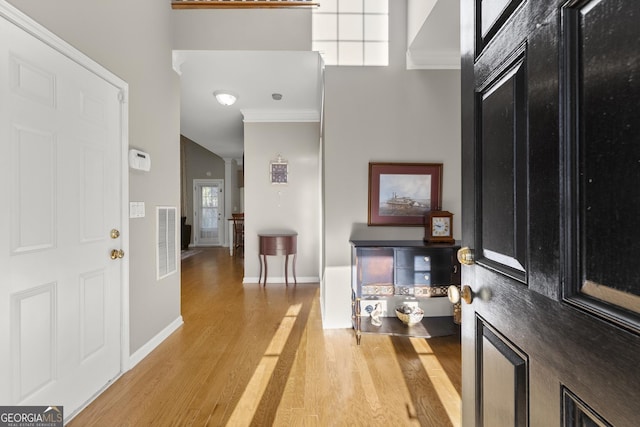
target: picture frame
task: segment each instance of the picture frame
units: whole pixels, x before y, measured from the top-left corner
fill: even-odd
[[[425,212],[432,210],[441,210],[442,204],[442,185],[443,163],[395,163],[369,162],[369,171],[368,226],[423,226]]]
[[[283,185],[288,183],[288,162],[278,155],[277,159],[270,162],[269,168],[270,180],[271,184]]]

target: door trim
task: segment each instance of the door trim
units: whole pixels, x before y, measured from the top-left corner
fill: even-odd
[[[225,179],[193,179],[192,199],[193,217],[192,219],[194,226],[193,232],[194,246],[198,247],[215,246],[224,246],[226,239],[226,230],[224,217],[225,213]],[[196,194],[198,186],[208,186],[206,185],[217,186],[223,194],[219,198],[219,207],[218,209],[219,215],[222,215],[222,220],[218,220],[218,245],[203,245],[198,241],[196,243],[197,236],[200,229],[200,221],[195,216],[199,209],[200,196]],[[220,201],[222,205],[220,208]]]
[[[125,253],[129,254],[129,222],[128,201],[129,197],[128,152],[128,104],[129,92],[128,83],[121,79],[74,47],[4,0],[0,0],[0,16],[89,71],[120,90],[120,131],[121,153],[120,172],[121,186],[120,190],[121,202],[121,212],[120,216],[121,226],[120,234],[121,246]],[[122,265],[121,272],[121,331],[120,376],[131,367],[129,343],[129,266],[128,255],[120,260]],[[80,407],[77,412],[81,411],[84,407]]]

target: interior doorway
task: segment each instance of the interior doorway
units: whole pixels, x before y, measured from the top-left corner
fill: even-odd
[[[224,241],[224,198],[223,194],[224,180],[218,179],[195,179],[193,187],[194,215],[193,219],[194,229],[194,246],[220,246]]]

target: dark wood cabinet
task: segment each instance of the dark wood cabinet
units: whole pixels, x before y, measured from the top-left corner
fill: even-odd
[[[352,240],[352,322],[359,345],[362,333],[375,333],[421,337],[427,338],[454,334],[457,327],[453,320],[453,307],[447,298],[447,292],[450,285],[460,285],[460,267],[456,256],[459,244],[426,244],[421,240]],[[421,322],[415,325],[407,326],[396,317],[395,308],[404,304],[419,306],[425,313]],[[381,325],[377,326],[372,322],[371,314],[377,307],[381,314]]]

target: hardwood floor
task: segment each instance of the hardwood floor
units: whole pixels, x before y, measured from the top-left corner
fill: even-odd
[[[203,249],[182,262],[182,310],[184,325],[134,368],[125,374],[90,405],[73,419],[69,426],[422,426],[460,426],[460,392],[461,384],[459,335],[428,340],[363,334],[361,345],[357,347],[352,329],[322,330],[318,284],[299,284],[295,286],[269,283],[266,288],[256,284],[242,284],[243,267],[242,258],[229,256],[228,248]]]

